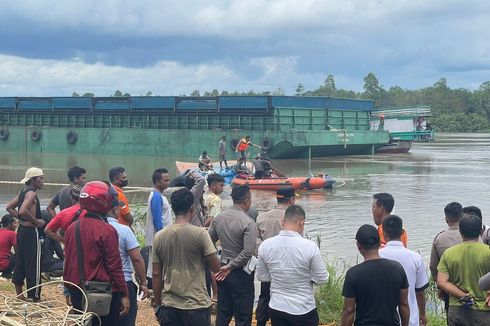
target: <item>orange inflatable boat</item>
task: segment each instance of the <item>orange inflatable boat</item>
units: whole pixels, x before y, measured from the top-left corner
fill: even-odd
[[[239,177],[235,177],[230,184],[235,185],[248,185],[251,189],[264,190],[269,190],[274,191],[281,187],[287,186],[291,186],[298,190],[305,190],[320,189],[324,187],[327,182],[324,178],[320,177],[292,177],[276,178],[256,179],[252,177],[244,178]]]

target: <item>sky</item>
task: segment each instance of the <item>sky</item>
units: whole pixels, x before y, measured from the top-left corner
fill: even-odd
[[[408,89],[428,87],[444,76],[450,88],[477,89],[484,82],[490,80],[490,1],[472,0],[226,0],[183,0],[175,1],[153,0],[74,0],[52,1],[19,0],[0,2],[0,96],[71,96],[72,92],[91,92],[98,96],[108,96],[119,90],[135,95],[143,95],[150,91],[155,95],[189,95],[193,90],[270,91],[281,89],[290,96],[301,82],[307,91],[322,85],[328,73],[334,75],[337,88],[362,91],[365,76],[372,71],[384,87],[398,86]]]

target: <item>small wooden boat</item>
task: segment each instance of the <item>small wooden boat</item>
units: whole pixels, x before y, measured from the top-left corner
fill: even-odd
[[[244,178],[239,177],[235,177],[231,182],[232,185],[248,185],[251,189],[264,190],[269,190],[274,191],[278,189],[285,186],[291,186],[298,190],[305,190],[320,189],[324,187],[327,183],[325,179],[321,177],[286,177],[276,178],[256,179],[252,177]]]
[[[188,170],[191,170],[198,169],[198,163],[196,162],[188,162],[176,161],[175,164],[176,164],[176,168],[178,173],[183,173]],[[216,174],[225,169],[220,170],[222,169],[219,168],[219,163],[220,162],[216,163],[217,162],[213,163],[213,169]],[[231,167],[238,162],[235,160],[227,160],[228,166]],[[253,166],[252,162],[247,162],[246,164],[248,169],[252,170]]]

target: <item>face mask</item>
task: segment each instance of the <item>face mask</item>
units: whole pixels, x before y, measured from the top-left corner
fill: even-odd
[[[120,187],[123,188],[127,186],[128,184],[128,180],[126,179],[124,180],[120,180]]]

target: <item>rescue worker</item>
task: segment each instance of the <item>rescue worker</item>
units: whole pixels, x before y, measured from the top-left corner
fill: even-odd
[[[246,163],[246,156],[245,152],[248,148],[249,146],[253,146],[262,149],[262,147],[251,142],[251,137],[252,136],[248,135],[243,138],[240,139],[236,147],[236,149],[235,151],[240,153],[240,158],[244,161],[242,162]]]

